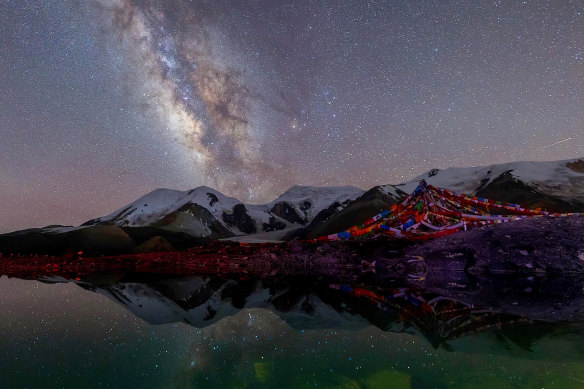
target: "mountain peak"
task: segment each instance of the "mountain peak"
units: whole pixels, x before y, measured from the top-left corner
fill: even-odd
[[[407,182],[397,185],[383,185],[378,187],[382,195],[361,196],[366,192],[353,186],[313,186],[297,184],[290,187],[270,203],[257,205],[242,205],[242,201],[228,196],[209,186],[200,186],[186,191],[164,188],[158,188],[111,214],[89,222],[94,224],[102,222],[127,227],[154,226],[190,233],[196,236],[224,236],[228,233],[238,235],[252,231],[260,232],[269,231],[276,232],[298,227],[317,220],[321,228],[329,217],[335,228],[339,227],[339,219],[350,226],[376,214],[383,208],[399,201],[414,190],[421,180],[425,179],[430,185],[469,195],[499,199],[503,201],[561,209],[577,209],[584,203],[584,177],[581,158],[563,161],[535,162],[523,161],[475,167],[452,167],[444,169],[433,169]],[[326,211],[323,215],[317,217],[322,211]]]

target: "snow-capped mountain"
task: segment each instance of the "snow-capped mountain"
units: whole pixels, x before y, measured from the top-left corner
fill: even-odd
[[[522,161],[481,167],[434,169],[407,182],[395,185],[384,185],[374,187],[339,211],[334,210],[317,216],[310,225],[296,232],[296,236],[304,238],[313,238],[338,232],[360,223],[399,202],[414,190],[422,178],[431,185],[470,195],[518,204],[531,208],[541,208],[557,212],[567,212],[584,211],[584,158],[567,160],[543,162],[528,162]]]
[[[108,215],[88,221],[79,227],[52,226],[44,228],[31,229],[0,235],[0,253],[47,253],[54,255],[78,251],[102,253],[172,247],[181,249],[204,243],[202,238],[228,238],[253,242],[299,238],[313,238],[338,232],[359,224],[397,203],[414,190],[421,178],[435,186],[470,195],[522,205],[529,208],[542,208],[554,212],[584,212],[584,158],[545,162],[516,162],[479,167],[435,169],[402,184],[376,186],[365,192],[355,187],[325,187],[293,186],[270,203],[258,205],[245,204],[236,198],[229,197],[209,187],[200,187],[187,191],[158,189]],[[148,241],[156,237],[157,241]]]
[[[361,222],[398,202],[414,190],[420,180],[425,179],[429,184],[461,193],[519,204],[534,208],[540,207],[555,211],[571,211],[584,209],[584,160],[575,159],[549,162],[515,162],[481,167],[434,169],[407,182],[395,185],[377,186],[366,192],[354,187],[327,187],[293,186],[267,205],[248,205],[208,187],[200,187],[186,192],[159,188],[109,215],[91,221],[85,224],[102,223],[125,227],[157,227],[173,231],[185,232],[193,236],[223,237],[279,231],[280,238],[288,231],[297,230],[297,237],[314,237],[339,231]]]
[[[334,204],[342,205],[355,199],[363,194],[363,190],[351,186],[331,187],[313,187],[309,186],[295,185],[276,198],[276,199],[263,207],[272,213],[292,223],[296,222],[300,224],[305,224],[311,221],[324,209]]]
[[[533,162],[523,161],[479,167],[461,168],[434,169],[407,182],[396,186],[390,185],[381,186],[389,193],[394,193],[396,187],[407,193],[411,193],[422,179],[435,186],[470,195],[477,195],[481,192],[485,192],[490,187],[511,181],[517,184],[521,183],[540,193],[570,202],[577,200],[584,202],[584,160],[573,159],[569,160],[542,162]]]
[[[180,191],[168,189],[157,189],[109,215],[88,221],[85,225],[98,224],[108,224],[123,227],[157,227],[169,230],[185,232],[193,236],[224,237],[295,228],[308,224],[317,215],[332,204],[339,206],[360,196],[364,191],[354,187],[314,187],[297,185],[292,187],[270,203],[261,205],[244,204],[240,200],[226,196],[211,188],[203,186],[187,191]]]

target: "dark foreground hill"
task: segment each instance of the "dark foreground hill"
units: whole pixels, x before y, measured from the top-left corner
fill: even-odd
[[[0,254],[42,255],[44,254],[57,256],[75,254],[81,251],[86,255],[106,255],[125,254],[134,252],[180,250],[210,242],[209,238],[198,238],[182,232],[170,231],[153,227],[120,227],[100,224],[78,228],[58,227],[26,230],[0,235]]]

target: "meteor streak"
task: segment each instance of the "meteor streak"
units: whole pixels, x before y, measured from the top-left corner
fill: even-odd
[[[573,138],[569,138],[562,140],[539,148],[534,150],[537,151],[542,150],[549,147],[562,143],[572,139]]]

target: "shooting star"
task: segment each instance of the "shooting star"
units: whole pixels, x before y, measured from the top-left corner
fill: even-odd
[[[555,145],[565,142],[572,139],[573,138],[568,138],[563,140],[544,146],[534,150],[535,151],[537,151],[542,150]]]

